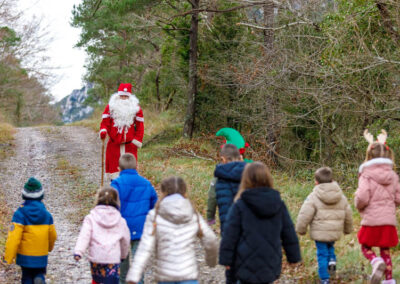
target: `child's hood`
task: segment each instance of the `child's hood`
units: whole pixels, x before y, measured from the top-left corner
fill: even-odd
[[[385,158],[376,158],[368,161],[362,164],[359,169],[359,173],[364,176],[369,178],[375,181],[379,184],[386,185],[390,184],[394,182],[397,174],[393,170],[393,164],[392,160]]]
[[[34,200],[26,200],[23,205],[20,209],[23,214],[27,219],[29,224],[43,224],[47,218],[47,211],[44,204],[40,201]]]
[[[263,218],[270,217],[276,215],[280,210],[283,205],[283,203],[279,192],[273,189],[267,188],[254,188],[252,189],[248,189],[243,192],[241,198],[244,202],[250,209],[253,212],[257,215]]]
[[[335,204],[339,202],[342,198],[343,193],[337,182],[333,181],[335,182],[327,183],[321,183],[314,187],[313,191],[316,195],[323,203],[328,204]]]
[[[163,199],[160,204],[159,211],[159,215],[170,222],[176,224],[182,224],[187,223],[192,220],[194,214],[194,210],[190,201],[179,194],[174,194],[169,196],[168,196]]]
[[[217,165],[214,174],[215,177],[227,180],[231,180],[236,182],[240,182],[243,171],[246,164],[246,162],[238,161],[234,161],[236,162],[230,162],[225,164],[221,164]]]
[[[90,215],[94,221],[102,227],[107,228],[111,228],[118,225],[122,218],[120,212],[116,208],[112,206],[102,205],[97,205],[95,208],[90,211]]]

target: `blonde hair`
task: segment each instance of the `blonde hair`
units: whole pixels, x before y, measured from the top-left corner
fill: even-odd
[[[273,179],[271,174],[268,168],[264,163],[260,162],[254,162],[246,165],[242,175],[241,184],[240,182],[239,190],[235,197],[234,201],[236,202],[241,196],[243,192],[247,189],[264,187],[273,188]]]
[[[97,205],[106,205],[116,207],[114,208],[120,209],[120,203],[118,191],[108,185],[101,187],[97,193],[96,204]]]
[[[126,153],[122,155],[121,156],[119,160],[119,167],[122,172],[122,170],[131,169],[135,169],[137,168],[137,164],[136,159],[134,155],[130,153]]]
[[[202,237],[203,234],[200,226],[198,213],[197,212],[191,201],[187,197],[187,186],[184,180],[180,177],[175,176],[171,176],[162,180],[160,189],[161,191],[161,195],[155,206],[155,213],[153,221],[153,230],[152,235],[155,235],[156,231],[156,220],[160,206],[161,203],[164,198],[170,195],[176,194],[180,194],[181,195],[185,198],[189,200],[189,201],[192,205],[193,210],[197,216],[199,231],[197,236]]]
[[[367,148],[365,161],[368,161],[375,158],[388,158],[392,160],[394,165],[395,162],[394,159],[394,153],[391,148],[390,148],[386,145],[378,142],[374,142]]]

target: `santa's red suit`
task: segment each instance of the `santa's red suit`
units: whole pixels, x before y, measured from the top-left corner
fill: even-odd
[[[119,171],[118,173],[119,157],[125,153],[131,153],[137,158],[137,148],[141,148],[144,131],[144,123],[143,112],[139,104],[139,100],[131,92],[131,84],[121,84],[118,90],[118,93],[112,95],[109,102],[104,111],[102,117],[102,121],[100,127],[100,136],[103,140],[108,135],[109,139],[107,144],[105,166],[106,177],[109,179],[113,179],[118,177]],[[122,100],[121,97],[127,98]]]

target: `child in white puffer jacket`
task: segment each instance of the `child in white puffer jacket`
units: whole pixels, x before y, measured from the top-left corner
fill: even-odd
[[[198,236],[206,252],[205,258],[208,265],[213,266],[217,265],[218,245],[218,240],[214,233],[201,216],[196,211],[187,197],[187,188],[183,179],[179,177],[170,177],[163,180],[161,184],[161,197],[156,206],[147,216],[142,237],[138,248],[127,276],[127,280],[130,284],[139,282],[146,266],[153,252],[155,251],[156,259],[156,279],[159,283],[170,282],[190,284],[197,284],[198,274],[197,260],[195,253],[195,243]]]

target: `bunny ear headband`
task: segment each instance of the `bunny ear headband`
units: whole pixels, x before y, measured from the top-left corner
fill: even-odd
[[[364,137],[369,144],[368,147],[370,147],[374,142],[374,138],[372,134],[370,133],[369,133],[368,129],[365,129],[364,133]],[[387,134],[387,132],[386,131],[382,129],[380,134],[377,137],[377,142],[381,143],[382,144],[386,144]]]

